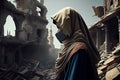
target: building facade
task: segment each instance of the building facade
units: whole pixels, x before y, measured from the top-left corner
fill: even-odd
[[[97,48],[100,49],[101,46],[102,48],[102,44],[105,48],[105,52],[107,53],[110,53],[110,51],[114,50],[116,46],[117,46],[120,41],[120,34],[119,30],[120,24],[120,18],[119,20],[120,14],[119,15],[120,11],[120,3],[119,5],[120,1],[118,0],[104,0],[104,7],[102,9],[102,13],[101,10],[99,8],[94,12],[96,13],[100,13],[96,15],[100,18],[93,26],[91,26],[89,30],[90,30],[91,35],[95,37],[92,37],[95,43]],[[99,17],[99,14],[103,14],[103,15]]]
[[[101,57],[101,60],[98,65],[98,73],[100,77],[101,80],[119,80],[120,78],[120,70],[119,72],[120,66],[120,0],[103,0],[104,4],[103,6],[93,7],[94,11],[95,11],[95,15],[99,17],[99,19],[94,25],[89,28],[90,33],[94,43],[98,49],[100,53]]]
[[[0,67],[5,65],[9,67],[14,66],[14,64],[21,64],[21,62],[25,59],[34,59],[38,60],[42,59],[42,57],[49,54],[49,47],[47,37],[48,36],[47,34],[48,32],[46,26],[48,23],[47,19],[46,18],[47,9],[43,3],[44,3],[44,0],[41,0],[41,2],[37,0],[15,0],[16,2],[16,7],[10,2],[6,0],[1,0],[0,3],[0,59],[1,57],[0,63]],[[15,24],[16,29],[15,32],[15,37],[13,37],[9,35],[9,38],[8,36],[4,36],[4,30],[3,28],[6,21],[6,19],[9,14],[12,17]],[[38,7],[40,10],[39,12],[37,9]]]

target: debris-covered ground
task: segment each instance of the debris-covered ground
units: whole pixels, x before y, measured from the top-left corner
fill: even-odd
[[[108,54],[103,56],[103,53],[102,56],[101,58],[102,58],[98,65],[98,73],[101,79],[102,80],[120,80],[120,45],[118,45],[115,49],[115,50],[110,53],[112,54]]]
[[[45,62],[41,62],[34,60],[27,60],[23,62],[22,66],[15,65],[11,67],[7,68],[9,67],[1,67],[0,70],[0,80],[54,80],[55,78],[54,63],[54,61],[50,58],[45,60],[43,61]]]

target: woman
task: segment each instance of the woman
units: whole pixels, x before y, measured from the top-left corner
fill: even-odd
[[[100,59],[99,54],[96,48],[93,44],[89,34],[89,32],[85,23],[79,13],[77,12],[73,9],[69,7],[65,7],[67,8],[64,8],[51,17],[53,19],[53,23],[57,26],[58,30],[58,33],[57,31],[56,36],[60,42],[64,45],[64,47],[58,55],[55,66],[56,66],[56,73],[57,75],[56,80],[99,80],[97,72],[95,65],[97,64]]]

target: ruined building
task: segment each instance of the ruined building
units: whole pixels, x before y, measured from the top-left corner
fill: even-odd
[[[48,32],[46,26],[48,23],[47,19],[46,18],[47,9],[44,4],[44,0],[39,0],[41,1],[35,0],[15,0],[16,6],[16,7],[10,2],[6,0],[0,0],[0,75],[1,74],[1,72],[10,72],[9,70],[15,70],[11,72],[19,75],[22,75],[20,72],[24,69],[23,66],[27,66],[31,64],[31,65],[29,69],[27,68],[28,70],[35,71],[37,67],[41,65],[40,61],[44,60],[45,58],[49,53],[49,47],[47,37],[48,36],[47,34]],[[10,36],[4,36],[4,25],[6,21],[6,19],[9,14],[12,17],[15,24],[15,29],[16,27],[15,33],[15,37],[8,35]],[[5,79],[3,80],[7,80],[8,77],[3,76],[5,75],[1,75],[0,76],[0,80]],[[34,72],[26,73],[24,72],[23,74],[33,74],[39,76],[42,76]],[[10,74],[11,76],[9,80],[14,80],[13,78],[14,76]],[[30,78],[30,75],[25,77]],[[14,79],[17,80],[19,79]],[[29,62],[30,64],[28,64]],[[25,80],[27,80],[26,78]],[[36,78],[35,80],[37,80]],[[7,71],[4,71],[5,70]]]
[[[21,26],[22,30],[23,31],[19,32],[19,39],[26,40],[35,40],[36,38],[43,37],[44,33],[46,32],[45,29],[46,31],[46,26],[48,22],[47,23],[46,16],[47,10],[45,6],[41,3],[36,0],[16,0],[16,5],[18,6],[16,6],[18,11],[24,12],[26,16]],[[40,11],[35,10],[37,9],[40,9]]]
[[[99,6],[93,7],[93,8],[95,12],[95,16],[96,14],[99,18],[99,20],[89,29],[93,40],[100,53],[101,57],[101,61],[100,61],[98,69],[99,75],[101,79],[102,80],[120,80],[120,74],[119,70],[120,68],[119,64],[120,60],[119,57],[120,59],[120,0],[103,0],[104,4],[103,6]]]

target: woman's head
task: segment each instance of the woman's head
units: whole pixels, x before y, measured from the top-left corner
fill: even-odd
[[[58,28],[59,29],[61,30],[62,29],[65,34],[68,35],[69,35],[70,31],[68,31],[72,29],[70,29],[71,27],[70,28],[71,24],[70,18],[69,14],[70,16],[70,11],[73,9],[69,7],[65,7],[67,8],[64,8],[56,13],[51,17],[53,20],[53,22]]]
[[[96,54],[98,54],[93,56],[95,57],[94,58],[93,60],[95,59],[96,61],[95,62],[96,64],[99,60],[99,57],[97,49],[95,47],[93,43],[89,34],[88,28],[87,27],[83,19],[79,13],[73,9],[69,7],[66,7],[59,11],[51,17],[54,21],[55,19],[55,23],[57,27],[58,26],[59,31],[63,31],[60,33],[66,36],[68,36],[63,39],[64,40],[63,43],[64,45],[68,46],[74,43],[75,42],[83,42],[87,44],[88,47],[89,45],[90,50],[94,52],[91,53]],[[59,37],[61,36],[59,35],[58,35]],[[96,57],[97,56],[98,56],[98,58]]]
[[[79,28],[82,26],[83,27],[85,26],[81,25],[81,24],[81,17],[78,12],[73,9],[69,7],[66,7],[56,13],[51,17],[53,19],[53,23],[57,26],[58,30],[57,34],[56,35],[56,36],[60,42],[64,42],[63,41],[66,43],[67,42],[68,43],[69,42],[73,43],[74,42],[80,41],[80,36],[85,37],[84,34],[83,34],[81,29]]]

